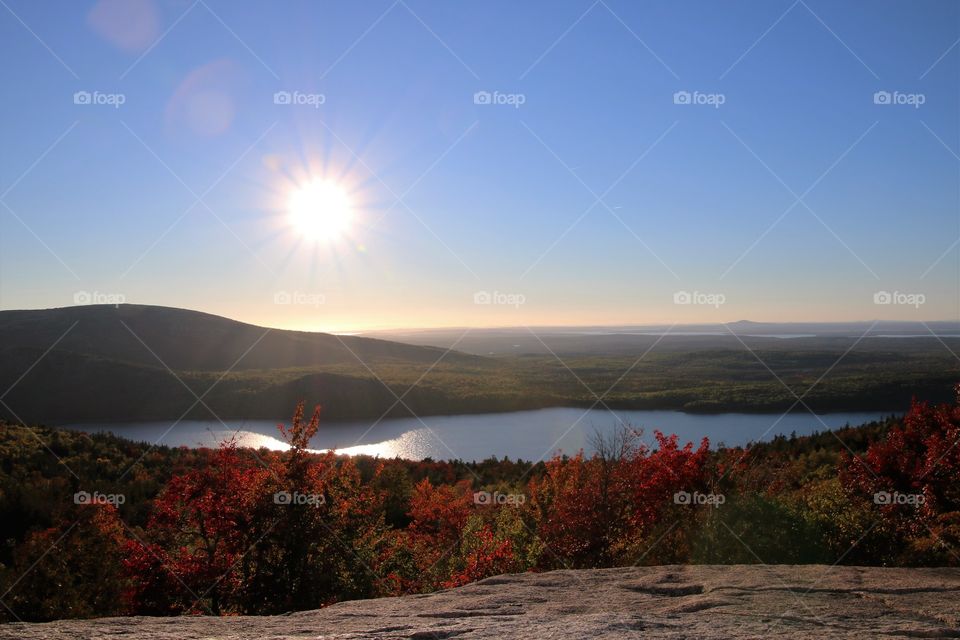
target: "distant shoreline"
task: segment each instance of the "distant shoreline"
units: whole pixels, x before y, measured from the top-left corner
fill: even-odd
[[[794,407],[788,410],[766,409],[747,410],[743,409],[691,411],[673,407],[657,406],[624,406],[607,403],[610,411],[665,411],[697,416],[754,415],[790,415],[811,413],[802,407]],[[592,409],[598,411],[606,411],[605,407],[599,406],[591,407],[591,403],[567,403],[514,409],[485,411],[439,412],[440,413],[420,412],[413,414],[389,415],[383,419],[409,418],[418,416],[431,418],[503,414],[554,409]],[[38,424],[54,428],[73,426],[176,421],[178,417],[143,417],[45,421]],[[275,421],[279,424],[287,424],[290,420],[290,416],[283,417],[269,416],[237,416],[226,414],[221,414],[216,417],[207,416],[185,417],[179,421],[216,421],[217,418],[234,421]],[[903,408],[891,408],[857,407],[813,411],[815,415],[846,413],[877,413],[895,417],[903,416]],[[331,422],[342,424],[380,418],[380,415],[369,414],[350,418],[327,418]],[[321,412],[321,424],[325,420]]]

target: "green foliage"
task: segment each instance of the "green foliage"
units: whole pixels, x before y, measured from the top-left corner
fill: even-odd
[[[779,499],[754,494],[734,497],[718,508],[705,509],[696,523],[689,531],[691,552],[690,561],[699,564],[793,564],[830,563],[836,559],[827,549],[822,532],[815,524],[804,518],[801,511]]]

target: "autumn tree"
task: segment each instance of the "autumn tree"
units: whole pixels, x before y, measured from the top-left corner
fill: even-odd
[[[231,440],[211,454],[207,465],[171,479],[154,502],[145,539],[138,539],[128,545],[126,563],[127,572],[138,584],[128,594],[132,608],[138,612],[156,614],[203,612],[215,614],[239,611],[239,599],[249,578],[250,565],[242,561],[256,539],[251,536],[258,528],[255,518],[258,504],[263,502],[268,471],[248,452],[238,449]]]
[[[863,457],[844,456],[840,462],[839,476],[851,500],[871,500],[879,518],[896,532],[902,560],[914,564],[960,564],[960,403],[933,405],[915,400],[900,425],[892,427],[884,439],[871,444]]]
[[[309,420],[304,420],[304,406],[299,403],[290,427],[280,426],[281,433],[290,446],[290,450],[275,458],[264,484],[265,499],[259,502],[254,521],[255,544],[243,562],[250,568],[243,596],[245,611],[270,613],[317,608],[337,600],[370,597],[374,592],[377,577],[373,568],[379,548],[384,544],[385,530],[381,495],[368,483],[364,483],[355,465],[349,458],[329,452],[318,454],[309,450],[309,444],[320,425],[320,407],[316,408]]]
[[[547,463],[544,476],[531,482],[530,491],[537,524],[537,533],[545,545],[544,564],[548,568],[612,566],[635,556],[637,547],[646,539],[672,501],[674,492],[702,490],[704,472],[709,453],[706,439],[696,451],[691,443],[680,448],[676,436],[667,437],[659,432],[654,432],[658,448],[653,449],[643,443],[639,431],[624,428],[612,437],[595,444],[596,453],[587,458],[582,452],[572,458],[557,456]]]
[[[3,572],[0,582],[6,606],[4,613],[15,619],[35,621],[117,615],[125,612],[122,595],[125,584],[122,573],[121,560],[126,531],[118,518],[115,507],[109,504],[82,504],[68,510],[59,525],[32,532],[16,551],[12,565]]]

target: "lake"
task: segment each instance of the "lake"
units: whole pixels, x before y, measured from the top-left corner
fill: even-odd
[[[582,448],[589,452],[591,439],[596,432],[611,433],[623,424],[645,429],[644,441],[652,442],[654,429],[679,435],[682,442],[697,442],[707,436],[712,444],[743,445],[753,441],[769,440],[778,434],[805,434],[846,425],[857,425],[884,417],[880,412],[832,413],[815,416],[808,413],[776,414],[691,414],[675,411],[614,411],[567,408],[550,408],[539,410],[486,414],[414,417],[344,422],[323,422],[311,445],[316,450],[332,449],[345,454],[364,454],[385,457],[481,460],[491,456],[541,460],[556,452],[575,453]],[[281,450],[287,447],[279,437],[276,421],[254,420],[227,420],[224,424],[217,421],[143,422],[69,425],[65,428],[93,432],[110,432],[130,439],[171,446],[214,447],[225,438],[235,435],[240,446]]]

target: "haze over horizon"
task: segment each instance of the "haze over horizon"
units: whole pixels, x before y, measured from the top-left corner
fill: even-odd
[[[0,39],[11,98],[0,103],[6,146],[0,167],[0,310],[120,301],[195,309],[263,326],[316,331],[465,327],[665,325],[732,322],[746,318],[767,323],[960,319],[960,159],[960,48],[956,47],[960,5],[936,1],[921,12],[896,2],[874,2],[870,12],[826,2],[743,2],[731,7],[602,1],[557,2],[550,13],[504,1],[453,8],[418,0],[241,7],[222,0],[110,0],[56,5],[10,0],[0,13]]]
[[[915,335],[944,336],[943,331],[960,331],[960,320],[928,320],[920,319],[898,320],[883,320],[879,318],[839,321],[824,321],[774,322],[741,318],[736,320],[721,320],[701,322],[577,324],[546,324],[411,326],[373,327],[353,330],[348,328],[328,330],[315,326],[305,327],[290,327],[252,322],[201,309],[189,309],[157,305],[124,302],[119,304],[93,305],[72,305],[65,307],[26,309],[0,309],[0,315],[4,312],[58,311],[81,307],[91,308],[98,306],[119,308],[125,306],[167,309],[191,313],[206,314],[272,330],[284,330],[345,335],[383,335],[401,341],[404,334],[456,332],[473,333],[518,331],[525,334],[533,329],[537,335],[546,332],[622,330],[662,331],[665,336],[740,326],[739,327],[774,335],[793,329],[803,329],[816,332],[836,333],[842,329],[850,329],[849,337],[882,334],[885,330],[916,331]]]

